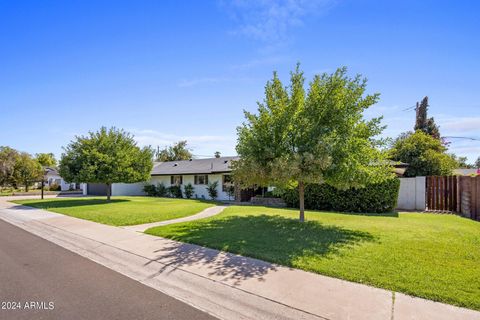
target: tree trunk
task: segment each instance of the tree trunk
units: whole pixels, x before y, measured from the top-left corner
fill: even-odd
[[[304,211],[304,183],[303,181],[299,181],[298,185],[299,191],[299,205],[300,211],[299,218],[300,222],[304,222],[305,218]]]
[[[28,191],[29,185],[28,187],[28,182],[25,182],[25,192],[29,192]]]
[[[110,183],[106,183],[106,187],[107,201],[110,201],[111,199],[111,185]]]

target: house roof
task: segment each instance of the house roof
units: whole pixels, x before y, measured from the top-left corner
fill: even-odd
[[[45,167],[45,176],[53,175],[54,176],[59,176],[58,170],[56,168],[50,167]]]
[[[197,159],[163,162],[155,162],[151,174],[152,176],[161,175],[191,174],[205,174],[222,173],[231,172],[231,162],[240,158],[237,156],[233,156],[229,157],[225,157],[202,159]]]

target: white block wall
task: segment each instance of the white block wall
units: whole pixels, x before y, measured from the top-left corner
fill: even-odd
[[[420,210],[422,211],[426,209],[426,178],[422,176],[423,177],[400,178],[400,187],[398,199],[397,204],[397,209],[412,210]]]
[[[112,184],[112,196],[140,196],[145,195],[143,188],[146,183],[145,182],[142,182],[138,183],[133,183],[129,184],[125,183],[116,183]]]

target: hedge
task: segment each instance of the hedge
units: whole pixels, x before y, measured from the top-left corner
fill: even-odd
[[[396,207],[400,183],[399,178],[394,178],[379,184],[374,184],[358,189],[353,188],[345,190],[340,190],[326,184],[307,184],[305,187],[305,208],[313,210],[329,210],[347,212],[360,212],[364,213],[369,212],[376,213],[380,213],[393,211]],[[282,197],[288,207],[299,207],[298,188],[286,190]]]

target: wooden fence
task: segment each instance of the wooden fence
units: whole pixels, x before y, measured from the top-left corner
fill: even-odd
[[[426,205],[428,211],[447,212],[457,212],[476,220],[480,220],[480,176],[473,177],[467,176],[429,176],[426,180]]]

